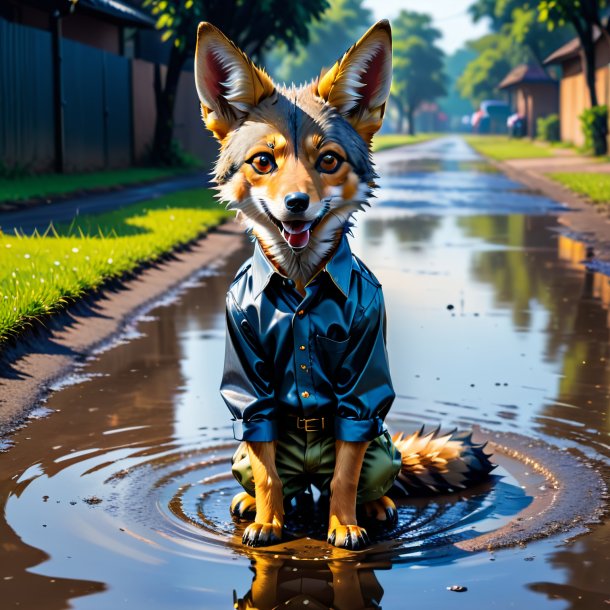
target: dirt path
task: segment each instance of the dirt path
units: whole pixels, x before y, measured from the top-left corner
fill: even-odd
[[[210,232],[187,251],[177,254],[170,261],[149,267],[132,279],[107,289],[100,295],[83,300],[48,321],[45,326],[20,339],[15,346],[4,353],[0,365],[0,435],[23,420],[35,404],[48,393],[53,382],[73,371],[77,364],[102,345],[118,335],[132,319],[154,302],[204,267],[221,263],[241,246],[243,230],[234,223],[227,223]]]

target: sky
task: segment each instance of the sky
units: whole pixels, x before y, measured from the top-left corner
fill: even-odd
[[[402,9],[428,13],[433,16],[435,26],[442,31],[443,37],[439,42],[439,46],[449,55],[462,46],[465,41],[477,38],[489,32],[487,22],[473,24],[466,10],[474,0],[428,0],[424,2],[420,0],[365,0],[363,4],[373,11],[376,19],[387,18],[391,20]]]

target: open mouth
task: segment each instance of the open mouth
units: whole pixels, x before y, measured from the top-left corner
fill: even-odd
[[[282,235],[291,248],[299,250],[307,246],[309,242],[313,221],[281,221],[280,223]]]
[[[330,207],[330,200],[324,200],[324,206],[313,220],[303,220],[281,221],[271,214],[264,201],[260,200],[261,206],[272,223],[276,226],[287,243],[294,251],[301,251],[308,245],[312,233],[316,227],[327,214]]]

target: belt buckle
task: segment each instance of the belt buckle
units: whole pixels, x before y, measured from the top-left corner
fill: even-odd
[[[303,418],[297,417],[297,428],[304,430],[307,432],[318,432],[324,429],[324,418]],[[320,426],[316,426],[317,423]]]

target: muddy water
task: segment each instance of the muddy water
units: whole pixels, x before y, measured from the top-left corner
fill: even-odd
[[[234,271],[249,254],[249,244],[223,268],[203,271],[181,294],[154,309],[128,331],[123,341],[91,359],[71,382],[53,394],[28,425],[8,439],[7,450],[0,458],[0,596],[2,608],[157,609],[270,608],[289,602],[295,606],[349,608],[525,608],[584,609],[607,607],[610,591],[607,580],[610,528],[606,525],[582,526],[583,506],[574,507],[554,489],[569,482],[571,499],[593,504],[599,501],[600,485],[585,485],[586,473],[604,472],[609,456],[610,351],[608,342],[610,291],[607,277],[584,270],[585,247],[578,241],[557,232],[561,206],[521,189],[500,175],[483,171],[478,158],[459,139],[449,138],[381,156],[382,188],[374,206],[359,220],[352,246],[383,283],[388,313],[388,346],[397,397],[390,419],[392,428],[410,431],[423,424],[447,428],[481,426],[498,449],[498,469],[490,483],[462,494],[402,504],[398,528],[365,553],[346,553],[320,543],[318,519],[294,517],[283,545],[254,553],[239,546],[240,530],[228,517],[228,505],[237,488],[228,473],[228,460],[233,450],[227,412],[218,394],[224,342],[224,293]],[[523,538],[515,548],[467,551],[468,544],[504,528],[527,531],[531,520],[540,524],[538,540]],[[537,460],[526,461],[500,449],[504,446],[538,450]],[[554,534],[552,521],[566,517],[574,526],[563,524]],[[468,588],[462,594],[446,590],[454,583]]]

